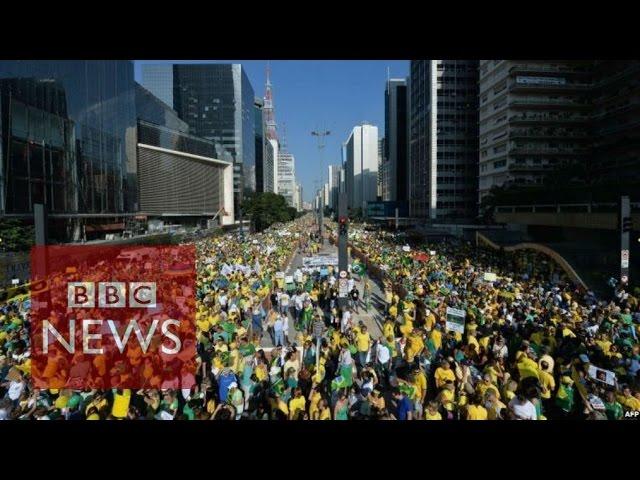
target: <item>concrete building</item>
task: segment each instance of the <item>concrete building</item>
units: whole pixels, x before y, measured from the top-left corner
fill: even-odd
[[[277,193],[284,196],[290,206],[294,206],[295,186],[295,159],[293,154],[281,151],[277,155],[278,160],[277,164],[278,168],[277,172]]]
[[[485,196],[493,186],[511,185],[528,186],[540,185],[549,171],[565,163],[585,163],[589,155],[588,143],[590,139],[588,132],[590,107],[589,98],[591,61],[555,60],[481,60],[479,82],[479,201]]]
[[[212,142],[158,125],[138,120],[137,164],[140,207],[139,214],[151,219],[178,219],[181,225],[196,224],[205,225],[206,220],[215,217],[221,225],[233,224],[234,218],[233,181],[233,166],[231,162],[215,159],[215,146]]]
[[[407,201],[409,184],[408,137],[408,115],[409,99],[406,79],[389,79],[386,85],[385,92],[385,134],[381,154],[383,177],[383,182],[381,195],[383,201]]]
[[[375,201],[377,196],[378,156],[378,127],[366,123],[354,127],[345,144],[345,184],[349,208],[353,210],[360,209],[363,213],[367,211],[366,207],[367,201]]]
[[[264,120],[263,108],[264,104],[263,99],[256,97],[254,100],[254,117],[255,139],[255,163],[254,161],[255,170],[254,175],[249,177],[249,182],[253,182],[254,187],[253,190],[259,193],[264,191],[264,169],[265,141],[265,134],[266,126]],[[245,178],[245,186],[248,182]]]
[[[303,211],[303,189],[301,184],[297,183],[296,182],[295,193],[295,202],[294,206],[298,212]]]
[[[249,177],[249,188],[255,183],[250,179],[255,170],[255,134],[254,91],[243,67],[239,64],[176,64],[170,65],[143,65],[143,86],[164,101],[176,111],[181,119],[189,125],[189,133],[216,143],[216,159],[232,161],[234,167],[234,199],[236,211],[241,202],[246,184],[245,176]],[[172,98],[168,96],[169,91],[173,92]]]
[[[331,209],[337,212],[338,206],[338,202],[339,194],[341,190],[341,181],[342,167],[339,165],[330,165],[328,168],[329,190],[329,202],[328,204]]]
[[[411,216],[425,219],[430,222],[460,223],[473,221],[477,217],[478,139],[478,60],[418,60],[411,62],[409,140],[410,149],[409,202]]]
[[[279,144],[277,139],[268,139],[265,143],[265,152],[263,162],[263,173],[264,191],[269,192],[278,193],[278,166]]]
[[[325,183],[323,187],[323,204],[324,206],[328,206],[330,201],[330,193],[329,184],[327,183]]]

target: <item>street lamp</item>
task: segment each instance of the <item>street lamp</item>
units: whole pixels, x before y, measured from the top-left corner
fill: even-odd
[[[325,138],[332,133],[328,130],[321,129],[316,131],[312,131],[310,135],[317,137],[318,141],[318,146],[320,157],[321,170],[325,168],[322,154],[325,146]],[[318,214],[319,232],[321,242],[322,240],[322,227],[323,219],[324,197],[324,184],[322,180],[324,177],[324,173],[321,173],[321,191],[319,202]]]

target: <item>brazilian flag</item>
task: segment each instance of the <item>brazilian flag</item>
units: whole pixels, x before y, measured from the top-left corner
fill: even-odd
[[[366,271],[366,265],[363,263],[359,262],[355,262],[352,266],[352,272],[358,275],[362,275],[367,272]]]
[[[403,393],[410,399],[414,398],[416,392],[414,387],[408,384],[404,383],[400,383],[397,388]]]
[[[557,406],[566,412],[571,412],[574,402],[574,392],[573,387],[561,384],[558,389],[556,396],[555,402]]]
[[[243,357],[248,356],[255,354],[256,350],[255,345],[252,343],[248,343],[248,344],[240,346],[239,351]]]

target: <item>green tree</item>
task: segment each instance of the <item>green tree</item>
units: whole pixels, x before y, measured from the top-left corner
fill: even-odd
[[[295,209],[287,204],[285,197],[271,192],[263,192],[261,193],[253,193],[245,197],[242,206],[244,214],[250,216],[251,220],[256,231],[261,231],[278,222],[287,222],[295,219],[297,213]]]
[[[0,251],[20,252],[29,250],[34,243],[35,237],[35,231],[33,225],[25,225],[21,220],[13,218],[2,218],[0,221]]]

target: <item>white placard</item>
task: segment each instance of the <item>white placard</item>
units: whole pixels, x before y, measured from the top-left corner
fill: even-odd
[[[447,307],[446,312],[446,327],[448,331],[454,331],[460,333],[464,333],[466,312],[463,310],[450,307]]]

